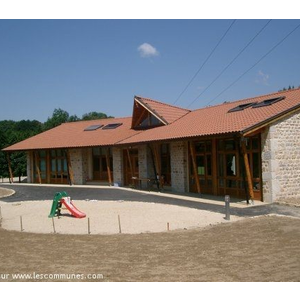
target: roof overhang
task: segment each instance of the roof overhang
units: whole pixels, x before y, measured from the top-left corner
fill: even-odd
[[[280,120],[291,115],[300,111],[300,104],[297,105],[285,111],[271,117],[245,129],[239,132],[243,137],[251,135],[254,132],[259,130]]]

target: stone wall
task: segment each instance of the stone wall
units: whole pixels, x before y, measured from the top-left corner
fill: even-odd
[[[83,150],[80,148],[76,149],[71,149],[70,152],[70,159],[73,172],[74,176],[74,184],[79,185],[85,184],[85,168],[84,166],[85,164],[83,160]]]
[[[123,152],[122,148],[118,148],[114,147],[112,148],[113,162],[113,172],[114,184],[117,184],[118,186],[122,186],[124,185],[123,170]]]
[[[300,136],[299,132],[300,126],[300,114],[296,113],[282,120],[275,123],[265,130],[261,137],[262,143],[262,169],[263,191],[263,198],[265,202],[279,202],[300,205]]]
[[[90,151],[91,149],[84,148],[83,150],[82,148],[82,176],[83,184],[86,183],[87,180],[89,180],[89,160],[91,151]]]
[[[183,141],[178,141],[180,142],[174,142],[170,143],[171,165],[171,173],[172,187],[172,191],[177,192],[185,192],[188,190],[187,173],[187,143]]]

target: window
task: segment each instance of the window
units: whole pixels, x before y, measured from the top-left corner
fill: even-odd
[[[252,106],[257,104],[257,102],[252,102],[250,103],[242,104],[237,106],[233,108],[228,111],[229,113],[232,112],[241,111]]]
[[[94,131],[104,126],[102,125],[92,125],[84,129],[84,131]]]
[[[278,102],[286,98],[284,97],[278,97],[276,98],[268,99],[261,102],[257,103],[252,106],[252,108],[257,108],[267,106],[273,105],[273,104]]]
[[[101,129],[103,130],[110,129],[114,129],[122,125],[124,123],[113,123],[106,125]]]

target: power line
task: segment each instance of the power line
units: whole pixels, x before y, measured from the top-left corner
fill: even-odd
[[[210,53],[206,59],[199,68],[193,76],[189,82],[183,90],[179,95],[173,104],[176,104],[180,98],[190,85],[202,69],[212,55],[220,44],[236,21],[237,20],[233,20],[233,21],[221,38],[218,42],[214,48]]]
[[[295,31],[300,27],[300,24],[299,24],[290,32],[281,40],[274,46],[264,55],[254,64],[241,75],[233,82],[223,90],[214,98],[209,102],[206,104],[208,105],[214,101],[221,95],[231,87],[237,82],[245,75],[251,70],[267,56],[272,52],[282,43]]]
[[[232,60],[215,78],[197,97],[189,104],[188,108],[200,97],[218,80],[221,76],[234,62],[252,43],[260,34],[270,23],[273,20],[269,20],[257,33],[247,44]]]

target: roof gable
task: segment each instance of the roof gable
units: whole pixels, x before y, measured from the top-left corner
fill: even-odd
[[[164,103],[148,98],[140,97],[135,95],[134,100],[132,127],[135,128],[138,124],[142,113],[146,110],[152,115],[163,125],[167,125],[172,123],[180,118],[190,112],[190,110],[184,109],[179,107]]]

